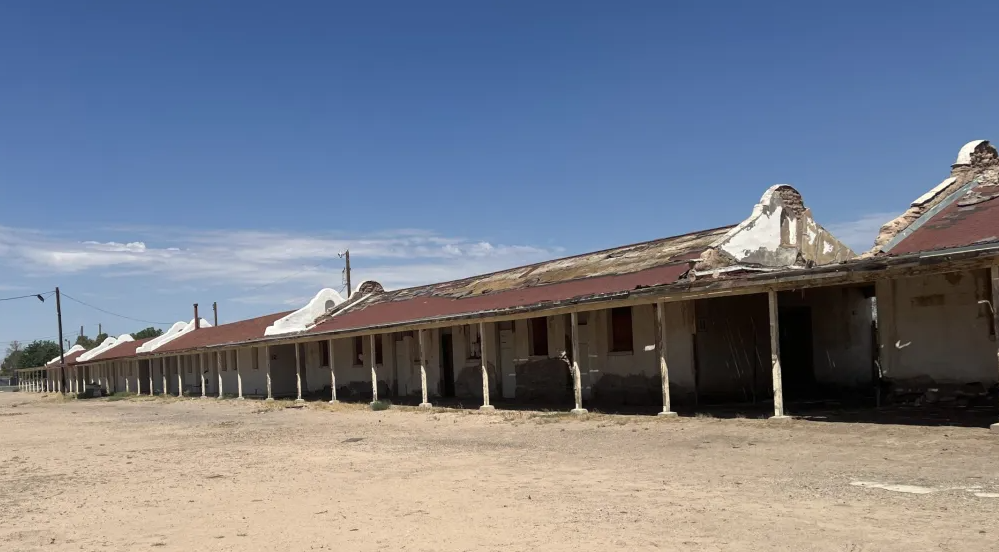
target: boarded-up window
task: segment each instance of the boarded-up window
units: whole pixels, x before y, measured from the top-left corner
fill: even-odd
[[[379,365],[383,364],[383,349],[382,344],[383,340],[381,335],[374,337],[375,347],[375,363]]]
[[[320,341],[321,345],[321,354],[320,365],[328,365],[330,356],[329,355],[329,340]]]
[[[359,366],[363,364],[363,337],[359,336],[353,337],[353,351],[354,365]]]
[[[221,371],[228,371],[228,356],[225,352],[221,352],[217,353],[218,359],[219,364],[220,363],[221,367]]]
[[[610,340],[610,352],[633,352],[633,340],[631,307],[621,307],[611,309]]]
[[[251,348],[251,365],[253,370],[259,370],[259,350],[256,348]]]
[[[481,337],[479,333],[479,325],[467,325],[465,334],[467,339],[466,343],[467,349],[467,357],[470,359],[477,359],[481,358]]]
[[[529,327],[530,355],[535,356],[548,356],[548,334],[547,319],[544,317],[537,318],[533,318],[528,321]]]
[[[233,370],[234,370],[238,371],[239,367],[238,360],[238,350],[233,350],[232,353],[232,362]]]
[[[187,367],[187,373],[189,374],[193,373],[193,362],[191,358],[189,357],[184,357]]]

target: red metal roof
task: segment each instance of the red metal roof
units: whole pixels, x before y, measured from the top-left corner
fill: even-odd
[[[181,351],[237,343],[264,337],[264,331],[275,321],[295,311],[285,311],[212,327],[205,327],[191,331],[165,344],[149,354],[158,354],[166,352]]]
[[[145,338],[145,339],[129,341],[121,344],[117,344],[109,349],[91,359],[87,362],[98,362],[136,356],[136,348],[154,338]]]
[[[689,270],[689,263],[679,262],[627,274],[585,278],[559,283],[529,287],[496,293],[488,293],[461,298],[434,296],[417,296],[396,300],[392,298],[394,292],[384,292],[385,298],[374,296],[372,305],[363,303],[314,327],[309,333],[319,333],[339,331],[442,317],[522,307],[537,306],[585,297],[633,290],[639,288],[672,283]]]
[[[982,244],[999,241],[999,186],[988,184],[981,184],[967,192],[927,220],[888,252],[893,255],[898,255]]]
[[[76,359],[82,354],[86,352],[85,350],[83,351],[77,351],[70,354],[65,354],[64,358],[66,365],[75,364]],[[48,364],[47,366],[59,366],[59,360],[57,359]]]

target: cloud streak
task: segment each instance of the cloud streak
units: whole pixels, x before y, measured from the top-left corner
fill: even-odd
[[[348,248],[351,252],[354,268],[354,282],[375,278],[388,288],[404,287],[468,276],[552,258],[562,251],[557,248],[499,244],[409,229],[354,236],[322,235],[246,230],[221,230],[193,231],[171,228],[118,230],[129,239],[112,241],[70,239],[62,235],[27,229],[0,227],[0,262],[18,266],[35,275],[96,273],[109,277],[151,276],[182,284],[200,282],[212,285],[228,285],[244,290],[251,290],[277,282],[315,287],[339,285],[341,264],[337,254]],[[253,295],[247,294],[248,302],[253,302]]]
[[[898,216],[898,213],[879,212],[862,215],[853,220],[824,225],[826,229],[842,242],[859,254],[872,248],[882,225]]]

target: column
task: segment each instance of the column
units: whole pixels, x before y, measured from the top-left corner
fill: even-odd
[[[301,364],[300,361],[300,346],[299,342],[294,344],[295,350],[295,363],[296,375],[297,395],[296,402],[304,402],[302,394]]]
[[[199,353],[197,356],[198,362],[198,366],[200,374],[201,382],[201,398],[203,399],[207,398],[206,389],[206,368],[204,360],[204,353]]]
[[[271,356],[269,350],[269,345],[265,347],[265,354],[266,378],[267,396],[266,401],[272,401],[274,400],[272,392],[271,364]]]
[[[481,354],[481,366],[483,394],[483,404],[479,410],[494,410],[495,408],[490,403],[489,387],[488,368],[488,362],[486,330],[486,322],[480,322],[478,326]]]
[[[420,362],[421,381],[422,393],[422,403],[418,406],[425,408],[431,408],[432,404],[428,400],[428,395],[426,369],[426,363],[425,331],[421,329],[417,331],[417,336],[419,343],[418,347]]]
[[[577,415],[586,414],[587,410],[582,407],[582,395],[579,354],[580,356],[579,347],[578,313],[573,311],[570,315],[571,329],[572,353],[572,364],[571,369],[573,381],[575,408],[570,412]]]
[[[991,282],[991,307],[992,311],[994,328],[999,329],[999,312],[995,309],[999,308],[999,264],[995,264],[990,268]],[[999,422],[990,425],[990,430],[994,433],[999,433]],[[997,348],[997,360],[999,360],[999,348]],[[999,341],[997,341],[997,347],[999,347]]]
[[[149,384],[149,396],[154,396],[154,384],[153,363],[153,359],[147,359],[147,368]]]
[[[659,339],[658,341],[659,349],[658,353],[662,384],[663,410],[657,415],[667,417],[675,417],[678,415],[671,410],[671,406],[669,382],[669,374],[667,358],[668,351],[667,346],[666,306],[666,302],[660,301],[656,305],[657,317],[656,319],[659,332]]]
[[[168,388],[168,378],[167,374],[168,370],[168,361],[167,357],[162,357],[159,364],[160,364],[162,383],[163,386],[162,393],[165,396],[169,395]]]
[[[243,389],[241,372],[239,364],[239,356],[238,349],[233,351],[234,361],[234,369],[236,370],[237,376],[238,393],[237,400],[244,400],[243,393]]]
[[[222,360],[222,352],[216,352],[216,368],[218,376],[218,398],[221,399],[223,398],[223,378],[221,372],[223,358]]]
[[[373,403],[378,401],[377,373],[376,362],[376,337],[374,333],[369,336],[369,359],[372,381]]]
[[[177,363],[177,374],[178,390],[177,397],[183,397],[183,364],[181,355],[176,357]]]
[[[132,360],[132,365],[135,372],[136,386],[136,395],[142,395],[141,389],[140,376],[140,361],[136,360]]]
[[[329,356],[328,360],[331,374],[331,399],[328,404],[335,404],[338,402],[336,396],[336,381],[334,365],[334,341],[331,337],[328,342],[328,352]]]
[[[775,290],[768,290],[771,352],[773,386],[774,400],[774,415],[771,419],[785,419],[789,417],[784,414],[782,387],[782,377],[780,359],[779,337],[778,298]]]

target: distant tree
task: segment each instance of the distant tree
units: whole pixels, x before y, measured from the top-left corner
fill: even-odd
[[[131,334],[133,338],[137,340],[149,338],[157,337],[163,334],[163,330],[153,327],[148,327],[140,331]]]
[[[80,345],[89,350],[95,346],[95,344],[93,340],[87,336],[80,335],[82,336],[78,336],[75,342],[75,345]]]
[[[0,366],[0,374],[7,376],[13,375],[13,371],[17,368],[19,368],[19,359],[23,352],[23,347],[20,342],[15,340],[10,342],[6,350],[4,358]]]
[[[50,340],[37,340],[24,347],[18,358],[17,368],[29,368],[42,366],[60,354],[60,347],[58,343]]]

